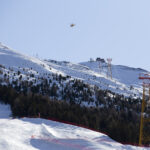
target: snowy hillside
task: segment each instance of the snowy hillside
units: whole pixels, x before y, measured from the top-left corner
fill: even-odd
[[[107,89],[117,93],[123,94],[126,96],[140,96],[142,92],[141,84],[139,80],[138,79],[140,73],[147,72],[147,71],[142,69],[136,68],[132,68],[124,66],[114,65],[112,65],[112,79],[107,77],[107,67],[106,69],[107,64],[105,64],[105,66],[101,72],[100,71],[99,67],[99,63],[95,61],[96,62],[84,62],[79,64],[75,64],[70,62],[66,62],[64,61],[60,62],[51,60],[49,60],[45,61],[49,66],[61,71],[68,75],[69,75],[74,78],[80,79],[92,85],[96,85],[101,88],[103,89]]]
[[[27,79],[33,81],[31,77],[32,75],[37,76],[34,79],[38,78],[39,76],[42,77],[46,74],[52,75],[53,74],[60,74],[63,76],[71,76],[72,79],[79,79],[91,85],[95,85],[101,88],[102,89],[106,89],[111,90],[111,91],[116,93],[123,94],[126,96],[132,96],[134,97],[141,96],[142,90],[141,85],[138,79],[139,73],[147,72],[148,71],[142,69],[136,68],[132,68],[124,66],[114,65],[112,67],[112,79],[107,77],[107,70],[106,68],[107,64],[105,64],[105,66],[101,72],[100,73],[99,67],[99,63],[95,61],[93,62],[85,62],[78,64],[76,64],[69,62],[64,61],[40,60],[36,58],[27,56],[19,53],[7,47],[0,44],[0,64],[5,67],[5,71],[3,68],[3,72],[10,73],[9,78],[11,78],[13,74],[19,70],[21,73],[22,77],[25,81]],[[30,79],[26,77],[30,74]],[[14,79],[9,79],[12,80]]]
[[[114,139],[120,141],[126,141],[121,137],[116,135],[114,128],[118,128],[121,127],[117,135],[124,134],[127,140],[133,137],[132,143],[137,143],[138,132],[137,131],[139,122],[138,121],[141,106],[140,105],[140,98],[134,99],[118,94],[123,94],[127,96],[139,97],[142,92],[142,88],[138,78],[140,72],[147,72],[145,70],[116,65],[112,65],[112,74],[113,78],[107,77],[106,62],[102,72],[100,71],[98,62],[85,62],[77,64],[63,61],[47,60],[42,60],[21,54],[7,47],[0,44],[0,101],[6,104],[10,104],[13,116],[16,117],[36,117],[39,113],[44,118],[54,117],[54,118],[63,120],[64,116],[67,121],[71,121],[75,123],[79,122],[88,127],[101,131],[104,131]],[[4,136],[0,136],[0,150],[3,149],[8,150],[33,149],[48,150],[50,146],[51,149],[71,150],[83,150],[118,149],[141,149],[136,147],[122,145],[112,140],[104,134],[77,127],[43,119],[33,119],[29,118],[19,119],[11,119],[9,116],[10,113],[9,106],[0,105],[0,134]],[[122,114],[125,115],[127,120],[130,124],[123,126]],[[103,122],[106,128],[103,130]]]
[[[31,69],[31,67],[34,73],[34,71],[40,73],[38,74],[43,73],[62,73],[60,72],[59,71],[49,67],[47,64],[40,60],[36,58],[27,56],[19,53],[5,46],[3,46],[0,42],[0,64],[1,64],[6,67],[9,68],[9,67],[14,69],[15,70],[19,70],[17,69],[22,68]]]
[[[42,119],[31,119],[27,118],[19,119],[12,119],[8,117],[11,113],[9,109],[9,106],[7,106],[0,104],[0,150],[21,150],[19,149],[26,150],[80,150],[148,150],[148,148],[141,148],[133,146],[127,145],[123,145],[114,141],[104,134],[97,132],[92,131],[84,128],[79,127],[48,120]]]

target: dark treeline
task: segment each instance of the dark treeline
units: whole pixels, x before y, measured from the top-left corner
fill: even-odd
[[[13,117],[36,117],[40,112],[41,118],[53,118],[74,123],[98,130],[107,134],[112,138],[120,142],[127,143],[137,144],[139,135],[139,120],[140,116],[139,115],[140,109],[139,100],[135,100],[129,99],[125,101],[122,96],[116,95],[112,102],[109,96],[106,100],[106,96],[104,99],[104,95],[106,95],[106,91],[98,91],[97,97],[98,103],[106,104],[102,107],[88,107],[82,106],[71,101],[66,101],[62,100],[62,101],[56,99],[52,99],[48,96],[40,94],[35,93],[30,91],[28,92],[22,91],[18,92],[14,87],[0,85],[0,101],[6,104],[10,104],[12,111]],[[115,104],[115,100],[117,105],[113,107],[111,103]]]

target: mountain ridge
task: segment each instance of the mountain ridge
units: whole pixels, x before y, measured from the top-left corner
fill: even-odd
[[[108,77],[107,76],[107,63],[105,63],[105,66],[102,71],[100,70],[99,66],[99,62],[96,61],[92,62],[87,61],[89,62],[74,63],[65,61],[47,60],[42,60],[34,57],[28,56],[13,50],[4,45],[0,43],[0,64],[4,65],[7,69],[10,67],[17,71],[18,70],[25,68],[32,70],[32,72],[37,72],[36,75],[40,75],[41,76],[46,73],[51,74],[60,74],[63,76],[69,76],[74,79],[78,79],[83,81],[88,84],[93,85],[95,85],[105,90],[106,89],[110,90],[116,93],[122,94],[126,96],[130,96],[134,97],[141,96],[142,91],[142,87],[140,82],[138,79],[139,74],[144,72],[146,73],[149,71],[139,68],[130,67],[122,65],[112,65],[112,79]]]

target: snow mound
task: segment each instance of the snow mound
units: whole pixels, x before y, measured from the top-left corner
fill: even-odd
[[[11,110],[9,105],[1,104],[0,102],[0,118],[9,118],[11,115]]]
[[[22,118],[24,119],[0,119],[0,150],[21,150],[19,149],[26,150],[51,150],[49,149],[56,150],[145,150],[149,148],[141,148],[133,146],[127,145],[123,145],[114,141],[104,134],[79,127],[48,120],[40,119]]]
[[[36,118],[30,118],[14,119],[10,118],[11,112],[9,105],[0,104],[0,150],[51,150],[105,150],[147,150],[150,148],[142,148],[134,146],[129,145],[125,145],[118,143],[107,136],[107,135],[87,129],[75,126],[44,119]]]

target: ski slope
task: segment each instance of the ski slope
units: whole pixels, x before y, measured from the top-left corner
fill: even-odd
[[[110,90],[116,93],[122,94],[126,96],[138,97],[142,95],[142,87],[140,81],[138,80],[139,74],[144,72],[147,73],[147,71],[139,68],[134,68],[125,66],[117,65],[112,65],[112,80],[111,78],[107,76],[107,63],[105,63],[102,71],[100,71],[99,67],[99,63],[95,61],[93,62],[73,63],[64,61],[46,60],[41,60],[37,58],[27,56],[19,53],[5,46],[0,43],[0,64],[4,66],[8,69],[7,71],[8,73],[10,69],[16,71],[20,70],[23,76],[23,77],[28,75],[21,70],[25,70],[29,71],[26,73],[32,73],[38,77],[39,76],[43,77],[45,73],[46,74],[60,74],[63,76],[71,76],[71,78],[75,79],[79,79],[91,85],[95,85],[101,88],[101,89],[105,89]]]
[[[50,68],[47,64],[40,60],[36,58],[28,56],[25,55],[11,49],[6,46],[5,46],[0,43],[0,64],[1,64],[7,68],[13,68],[15,70],[19,70],[21,68],[32,69],[34,71],[38,72],[39,74],[46,73],[56,73],[64,75],[62,73],[57,70],[53,69],[55,68]]]
[[[142,148],[129,145],[123,145],[114,141],[114,140],[110,139],[107,135],[87,129],[79,127],[61,123],[53,121],[42,119],[36,118],[32,118],[14,119],[10,118],[11,112],[9,106],[0,104],[0,150],[147,150],[150,148]]]
[[[111,78],[107,76],[107,64],[104,64],[105,66],[101,72],[100,71],[99,67],[99,63],[95,61],[93,62],[85,62],[77,64],[69,62],[62,61],[58,61],[48,60],[46,61],[45,61],[49,66],[54,68],[74,78],[82,80],[87,83],[93,85],[95,85],[101,88],[102,89],[107,89],[112,91],[116,93],[122,94],[126,96],[130,96],[135,97],[141,96],[142,90],[141,83],[138,78],[140,73],[147,73],[147,71],[139,68],[133,68],[125,66],[117,65],[112,65],[112,80]]]

